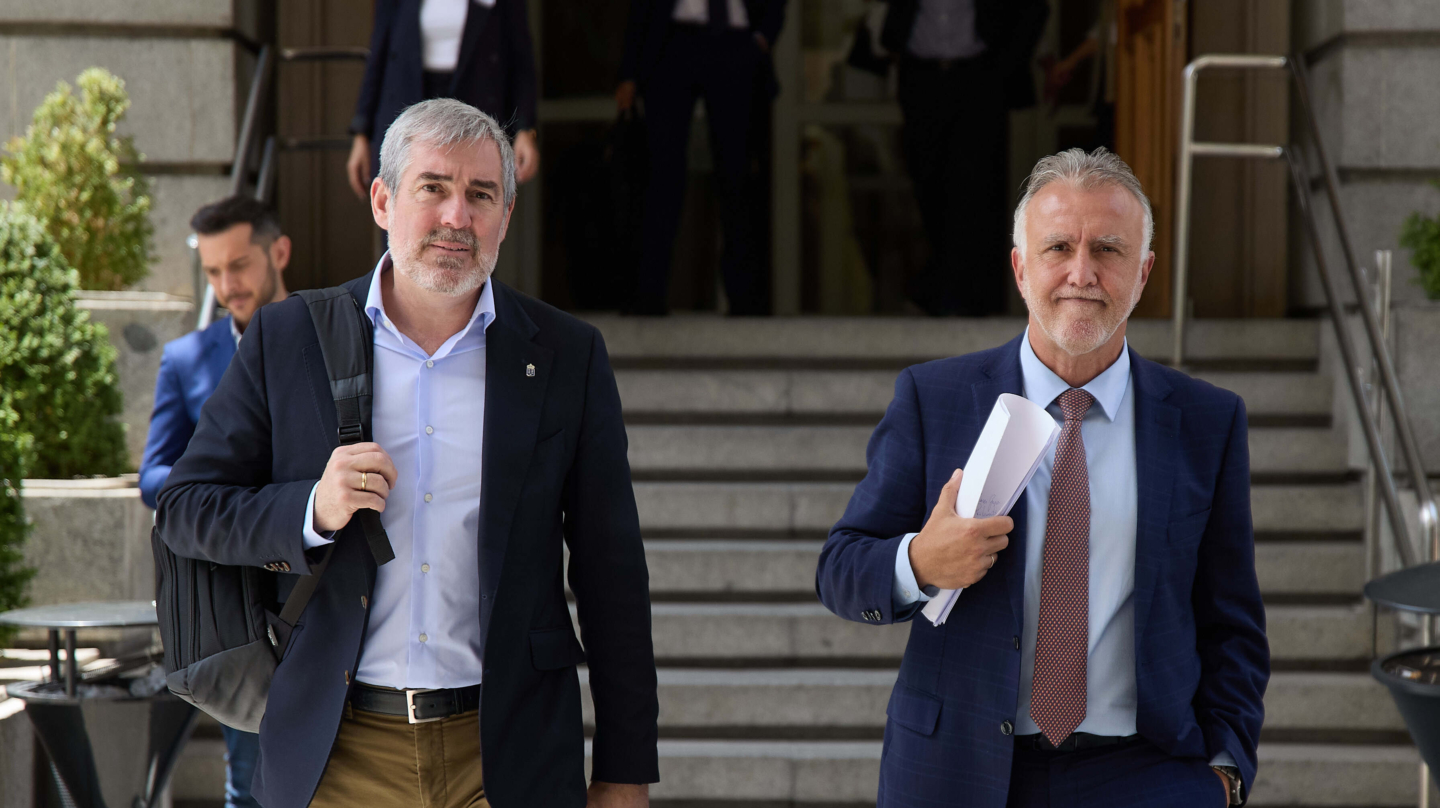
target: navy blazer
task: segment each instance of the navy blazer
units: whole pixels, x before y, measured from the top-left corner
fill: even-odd
[[[643,91],[659,61],[669,37],[677,0],[631,0],[619,81],[635,80]],[[773,50],[783,25],[787,0],[744,0],[750,32],[762,34]],[[772,95],[778,91],[778,84],[771,78]]]
[[[216,321],[202,331],[194,331],[165,345],[156,384],[153,408],[139,476],[142,501],[150,508],[156,508],[156,496],[165,483],[172,466],[184,452],[198,423],[202,406],[214,391],[236,351],[236,347],[231,328],[231,318],[227,316]]]
[[[585,806],[584,742],[577,664],[588,659],[595,712],[593,778],[611,783],[657,782],[657,700],[646,565],[630,477],[621,403],[601,335],[594,327],[493,281],[497,318],[487,331],[484,448],[475,462],[482,475],[478,537],[481,638],[484,658],[480,724],[487,796],[494,806]],[[159,496],[158,525],[161,537],[178,555],[225,564],[259,566],[283,559],[297,575],[310,572],[301,532],[309,495],[337,444],[337,421],[316,333],[303,299],[295,297],[264,307],[248,327],[238,355],[203,411],[195,436]],[[253,794],[266,808],[302,808],[309,803],[324,771],[361,653],[377,569],[357,521],[338,533],[331,563],[300,620],[271,683]],[[575,596],[584,647],[577,643],[565,594],[563,547],[569,547],[568,581]],[[346,285],[361,300],[370,284],[369,274]]]
[[[537,83],[533,49],[525,0],[496,0],[492,8],[470,0],[457,64],[447,96],[463,101],[494,117],[510,134],[537,127]],[[373,165],[377,164],[379,149],[387,128],[406,107],[424,101],[423,48],[419,17],[422,0],[374,0],[374,23],[366,66],[349,131],[370,137]]]
[[[878,806],[929,806],[943,803],[1003,808],[1008,792],[1021,661],[1026,525],[1025,499],[1013,507],[1014,531],[991,572],[962,593],[947,621],[937,628],[919,613],[921,602],[895,614],[892,596],[896,552],[905,534],[920,530],[954,469],[963,466],[1000,393],[1023,394],[1019,350],[1021,337],[999,348],[911,367],[899,374],[892,402],[867,449],[868,470],[822,550],[817,571],[817,593],[828,608],[845,619],[884,624],[913,619],[910,637],[888,709]],[[1207,761],[1224,749],[1237,761],[1248,793],[1253,782],[1269,665],[1264,611],[1255,572],[1245,405],[1238,396],[1140,357],[1131,351],[1139,489],[1134,604],[1139,733],[1170,756]]]

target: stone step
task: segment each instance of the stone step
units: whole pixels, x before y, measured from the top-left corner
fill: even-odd
[[[873,431],[872,426],[780,425],[741,426],[731,425],[632,425],[628,427],[630,467],[638,479],[672,479],[689,476],[707,480],[725,476],[743,480],[748,476],[782,476],[792,479],[845,475],[860,479],[866,472],[865,449]],[[1343,473],[1347,470],[1346,445],[1342,434],[1329,428],[1255,427],[1248,432],[1252,475],[1320,472]]]
[[[839,619],[819,603],[653,603],[652,608],[652,632],[656,657],[664,664],[687,667],[720,666],[801,666],[808,665],[873,667],[901,659],[912,626],[905,624],[881,626]],[[1272,657],[1280,666],[1355,665],[1371,657],[1371,611],[1363,605],[1302,605],[1270,604],[1266,606],[1267,631]],[[1379,621],[1380,647],[1391,647],[1393,621]],[[921,621],[916,630],[935,630]]]
[[[897,677],[895,670],[811,669],[738,670],[661,668],[658,672],[661,734],[666,737],[811,739],[878,738],[885,725],[886,706]],[[1274,672],[1266,693],[1265,731],[1299,738],[1306,734],[1402,733],[1405,727],[1386,689],[1367,673],[1299,672]],[[585,726],[593,726],[593,707],[588,688],[588,669],[580,670]]]
[[[651,786],[651,800],[672,804],[743,805],[747,802],[770,805],[873,805],[877,789],[881,741],[671,740],[659,741],[660,783]],[[1418,753],[1406,745],[1338,745],[1266,743],[1259,746],[1259,773],[1249,803],[1256,806],[1413,806],[1418,799]],[[172,797],[178,801],[215,800],[223,796],[224,744],[220,739],[195,739],[183,751],[172,782]],[[587,740],[587,778],[590,745]]]
[[[682,365],[688,360],[760,360],[775,359],[912,361],[953,356],[996,347],[1019,335],[1026,327],[1023,318],[992,318],[965,320],[909,317],[778,317],[735,320],[713,315],[679,313],[666,318],[628,318],[610,315],[585,315],[603,333],[610,356],[620,367],[635,359],[647,362],[666,360]],[[1262,359],[1313,360],[1318,357],[1321,321],[1290,319],[1200,319],[1187,325],[1187,357],[1194,359]],[[1166,320],[1132,320],[1126,328],[1130,343],[1141,355],[1159,359],[1169,355],[1172,325]]]
[[[615,373],[627,419],[674,420],[698,414],[732,418],[809,418],[843,416],[878,421],[891,400],[897,373],[890,370],[657,370],[621,369]],[[1241,395],[1251,416],[1329,416],[1331,412],[1334,386],[1331,379],[1315,372],[1265,372],[1197,373],[1200,378]]]
[[[673,540],[657,539],[645,542],[651,591],[660,599],[813,598],[815,569],[823,540]],[[1256,566],[1262,592],[1268,595],[1354,595],[1358,600],[1364,581],[1363,548],[1357,541],[1298,542],[1259,542],[1256,546]]]
[[[648,536],[658,538],[699,535],[732,538],[742,536],[824,536],[843,513],[855,486],[847,483],[640,482],[634,485],[642,530]],[[1362,528],[1361,488],[1355,483],[1328,484],[1252,486],[1251,503],[1254,527],[1257,532],[1314,533],[1352,533]]]

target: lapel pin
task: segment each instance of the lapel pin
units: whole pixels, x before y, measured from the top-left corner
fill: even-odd
[[[534,364],[527,364],[526,369],[526,377],[534,377],[536,374],[536,370]]]

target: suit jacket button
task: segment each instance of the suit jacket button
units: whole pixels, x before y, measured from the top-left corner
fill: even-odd
[[[1013,637],[1013,643],[1015,650],[1020,650],[1021,645],[1020,644],[1020,639],[1018,635]]]
[[[291,571],[290,565],[286,562],[281,562],[280,567],[281,571],[287,573]]]
[[[1007,720],[1002,722],[1000,729],[1003,735],[1008,736],[1013,735],[1013,724]]]
[[[368,600],[367,596],[362,595],[360,598],[362,609],[368,608]]]
[[[348,685],[350,684],[350,675],[347,669],[343,673],[345,684]]]

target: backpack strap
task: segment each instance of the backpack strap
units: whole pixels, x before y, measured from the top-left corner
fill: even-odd
[[[346,445],[362,442],[370,434],[369,424],[372,402],[373,326],[362,311],[360,302],[345,286],[318,290],[305,290],[295,293],[306,301],[319,340],[337,416],[339,444]],[[376,564],[382,565],[394,559],[394,552],[377,512],[371,509],[363,509],[356,512]]]

